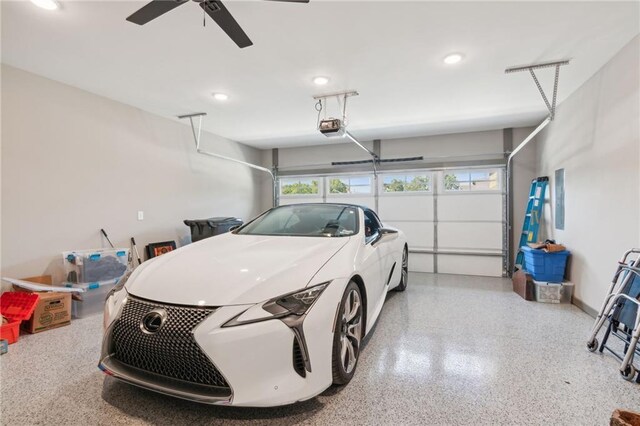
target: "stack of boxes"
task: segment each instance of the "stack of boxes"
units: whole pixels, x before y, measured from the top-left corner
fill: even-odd
[[[566,250],[548,252],[541,249],[524,246],[520,249],[524,252],[524,270],[517,271],[513,277],[513,290],[527,300],[549,303],[571,303],[574,285],[564,280],[566,265],[570,252]]]

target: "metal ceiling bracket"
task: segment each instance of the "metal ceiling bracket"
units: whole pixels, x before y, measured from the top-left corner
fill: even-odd
[[[347,97],[357,96],[359,95],[358,91],[354,90],[346,90],[348,91],[337,92],[326,94],[317,95],[313,96],[313,99],[316,100],[338,97],[349,98]]]
[[[201,149],[200,144],[202,128],[202,118],[208,114],[204,113],[194,113],[190,114],[180,115],[176,118],[183,119],[189,119],[190,124],[196,147],[196,151],[200,154],[240,164],[269,174],[272,180],[273,193],[272,198],[273,206],[276,207],[278,202],[278,195],[277,180],[275,172],[267,168],[251,163]],[[199,122],[196,131],[196,126],[194,123],[194,118],[199,118]]]
[[[347,99],[353,96],[357,96],[360,94],[355,90],[346,90],[348,91],[337,92],[313,96],[313,99],[319,101],[320,107],[318,115],[322,109],[322,102],[330,98],[336,98],[339,103],[342,98],[342,123],[346,128],[346,115]],[[371,156],[372,160],[371,160],[373,167],[374,178],[377,178],[377,166],[380,160],[377,154],[367,148],[354,137],[350,132],[345,130],[343,137],[344,138],[348,139],[361,149],[365,151]]]
[[[561,61],[548,62],[524,66],[512,67],[505,69],[505,73],[512,73],[516,72],[529,71],[544,102],[549,112],[549,117],[552,121],[555,117],[557,94],[560,67],[569,64],[569,60],[563,60]],[[548,68],[551,67],[555,67],[555,75],[552,99],[550,102],[537,77],[534,70],[544,68]]]

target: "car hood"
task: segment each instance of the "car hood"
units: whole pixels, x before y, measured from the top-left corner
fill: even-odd
[[[228,233],[191,244],[144,263],[136,269],[126,284],[127,291],[134,296],[165,303],[188,305],[219,306],[257,303],[304,288],[323,265],[347,244],[351,237],[334,238],[242,235]]]

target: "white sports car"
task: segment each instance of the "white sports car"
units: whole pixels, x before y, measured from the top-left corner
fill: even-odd
[[[99,367],[107,374],[128,383],[173,396],[204,403],[240,406],[272,406],[288,404],[314,397],[333,384],[347,384],[354,375],[362,340],[372,328],[382,308],[388,289],[404,290],[407,286],[408,250],[405,236],[399,230],[384,226],[372,210],[354,205],[336,204],[298,204],[273,208],[232,232],[200,241],[144,263],[120,281],[107,298],[104,313],[105,334]]]

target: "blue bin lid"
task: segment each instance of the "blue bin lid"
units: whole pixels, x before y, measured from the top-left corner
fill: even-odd
[[[548,255],[554,255],[558,254],[565,255],[569,255],[570,251],[566,250],[554,252],[546,252],[541,249],[535,249],[528,246],[523,246],[520,248],[524,251],[522,252],[538,253],[542,253]]]

